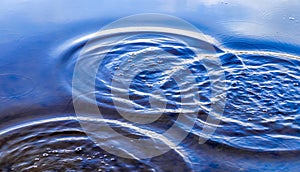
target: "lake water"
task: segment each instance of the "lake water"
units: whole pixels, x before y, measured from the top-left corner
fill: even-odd
[[[143,2],[134,0],[130,1],[50,1],[13,1],[3,0],[0,5],[0,171],[179,171],[300,171],[300,44],[300,24],[299,1],[225,1],[217,0],[155,1]]]

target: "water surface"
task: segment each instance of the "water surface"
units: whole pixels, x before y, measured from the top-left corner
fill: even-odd
[[[300,167],[299,157],[300,145],[300,61],[298,25],[299,14],[297,10],[298,1],[268,3],[264,2],[258,7],[255,3],[234,1],[228,2],[210,1],[204,2],[189,1],[147,3],[118,1],[118,3],[106,2],[85,4],[81,3],[12,2],[4,1],[1,6],[0,29],[1,40],[0,65],[0,171],[255,171],[297,171]],[[121,33],[131,35],[119,42],[112,42],[111,49],[96,43],[93,51],[87,52],[90,57],[95,57],[100,54],[106,54],[97,71],[95,83],[95,95],[99,109],[109,125],[117,132],[134,139],[152,137],[140,131],[163,133],[176,123],[180,111],[196,116],[195,124],[189,134],[176,148],[156,157],[145,159],[127,159],[113,155],[100,148],[80,125],[79,121],[97,122],[97,119],[80,119],[75,113],[72,96],[72,80],[75,65],[79,56],[87,42],[92,39],[99,41],[93,34],[105,25],[125,16],[147,12],[153,12],[173,15],[188,21],[211,39],[187,38],[184,32],[170,33],[170,28],[164,28],[162,32],[141,32]],[[129,88],[129,104],[134,105],[136,111],[145,117],[159,113],[164,107],[163,115],[151,124],[137,124],[124,119],[114,105],[111,90],[120,90],[121,84],[112,85],[113,76],[125,75],[142,65],[154,65],[154,69],[159,68],[163,70],[144,70],[134,77]],[[204,60],[219,59],[222,68],[214,68],[216,72],[224,73],[224,84],[226,88],[224,112],[215,118],[221,121],[215,126],[216,130],[210,138],[201,132],[204,126],[209,125],[206,120],[215,102],[213,98],[212,85],[219,81],[207,70],[212,68]],[[176,80],[172,79],[172,72],[180,71],[182,66],[192,71],[194,82],[186,84],[185,91]],[[195,105],[187,106],[182,101],[185,97],[192,97],[198,95]],[[157,104],[155,111],[149,111],[152,101],[166,99],[164,106]],[[95,65],[95,61],[89,60],[83,70]],[[182,84],[190,80],[190,76],[182,76]],[[199,138],[209,139],[205,144],[199,144]],[[120,67],[128,73],[120,73]],[[191,94],[187,90],[198,89]],[[124,144],[120,149],[129,149]],[[118,34],[109,36],[112,40]],[[114,139],[112,134],[106,139]],[[188,128],[182,124],[182,130]],[[123,7],[124,11],[115,9]],[[120,97],[119,102],[126,101]],[[181,96],[181,92],[188,93]]]

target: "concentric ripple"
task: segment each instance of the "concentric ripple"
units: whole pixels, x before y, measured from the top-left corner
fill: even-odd
[[[61,46],[58,65],[60,80],[73,96],[74,112],[70,113],[70,117],[52,118],[11,126],[0,132],[0,170],[7,171],[198,171],[192,165],[200,166],[198,160],[202,158],[192,157],[201,143],[205,146],[224,145],[229,149],[240,153],[244,150],[263,153],[270,152],[295,152],[300,151],[300,62],[299,56],[285,52],[260,51],[259,47],[253,51],[226,48],[209,36],[199,33],[197,29],[187,29],[185,21],[175,26],[154,26],[150,19],[143,25],[138,24],[131,26],[115,23],[102,30],[101,34],[93,34],[80,38]],[[77,75],[82,85],[73,86]],[[138,148],[137,140],[144,144],[145,149]],[[75,70],[79,60],[81,64],[79,74]],[[95,73],[91,73],[89,69],[95,69]],[[133,144],[124,142],[125,136],[127,140]],[[26,88],[23,93],[30,90]]]
[[[60,171],[150,171],[168,171],[171,167],[165,164],[172,164],[172,169],[178,169],[181,171],[185,171],[191,168],[182,158],[179,154],[173,151],[169,152],[165,155],[146,161],[125,159],[110,154],[102,150],[93,142],[89,138],[81,128],[76,118],[68,117],[63,117],[36,121],[13,127],[1,132],[0,147],[1,154],[0,157],[0,170],[5,172],[8,171]],[[126,132],[122,127],[115,125],[114,129]],[[167,158],[172,156],[172,160]],[[129,133],[133,136],[134,136],[134,133]]]
[[[208,36],[194,36],[185,30],[173,32],[171,28],[132,29],[121,28],[116,29],[114,25],[113,29],[109,27],[102,36],[93,38],[91,44],[85,50],[82,60],[86,61],[82,68],[83,74],[86,68],[97,68],[94,92],[88,92],[85,94],[94,94],[97,101],[97,105],[104,118],[122,121],[142,129],[162,134],[176,124],[180,113],[186,112],[185,117],[190,121],[194,120],[193,114],[197,114],[196,125],[192,132],[201,139],[210,139],[233,147],[255,151],[292,151],[300,149],[299,126],[300,89],[299,84],[299,68],[300,64],[298,56],[281,52],[260,51],[259,47],[254,51],[233,50],[226,48],[218,48],[219,43]],[[132,113],[135,118],[149,119],[150,123],[139,124],[123,117],[122,112]],[[183,71],[182,67],[188,68],[192,75],[181,76],[181,82],[172,78],[174,73]],[[195,101],[186,106],[186,102],[181,101],[186,97],[194,97]],[[180,123],[181,130],[190,132],[188,124]],[[202,131],[218,128],[212,135]],[[127,89],[122,88],[126,82],[130,82]],[[179,85],[183,83],[187,85],[183,90]],[[94,74],[89,73],[83,76],[93,77]],[[99,56],[103,58],[98,67]],[[134,77],[129,77],[130,73],[135,73]],[[220,90],[219,95],[215,94],[216,90]],[[119,84],[114,84],[114,80],[118,80]],[[214,119],[221,120],[216,124]],[[225,107],[224,113],[220,108]],[[221,78],[223,72],[226,77]]]
[[[82,127],[86,130],[95,132],[90,137],[102,148],[111,153],[121,157],[145,159],[161,155],[173,149],[183,141],[193,128],[199,109],[204,108],[206,102],[202,102],[199,97],[203,83],[199,82],[203,77],[208,77],[216,80],[210,86],[210,97],[219,103],[212,107],[210,113],[216,116],[221,115],[224,108],[225,88],[225,77],[219,60],[216,55],[223,52],[212,44],[214,40],[210,37],[203,34],[196,28],[183,20],[170,16],[155,14],[142,14],[121,19],[107,26],[94,35],[83,48],[76,61],[72,83],[72,92],[74,108],[77,116],[84,118],[103,119],[111,118],[126,122],[131,126],[137,127],[146,137],[135,139],[126,137],[115,131],[104,121],[101,126],[94,125],[80,121]],[[198,76],[192,66],[199,62],[203,63],[206,76]],[[202,128],[204,134],[211,135],[216,127],[206,127]],[[209,115],[206,120],[214,125],[218,124],[219,120]],[[112,135],[116,138],[113,140],[107,139]],[[198,139],[203,143],[206,138]]]

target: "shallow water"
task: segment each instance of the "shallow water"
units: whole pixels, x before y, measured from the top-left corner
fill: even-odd
[[[113,2],[82,4],[66,3],[60,4],[9,2],[3,1],[1,7],[0,29],[5,39],[1,40],[0,65],[0,171],[255,171],[298,171],[300,164],[299,156],[300,144],[300,65],[298,12],[294,12],[298,2],[279,2],[258,7],[253,3],[243,5],[239,1],[225,2],[217,1],[189,2],[185,3],[135,4],[141,8],[136,9],[123,1],[114,6]],[[114,146],[122,151],[134,154],[135,150],[128,144],[116,141],[119,136],[99,130],[95,139],[91,130],[94,126],[103,125],[103,121],[115,131],[131,139],[163,140],[161,136],[175,125],[187,134],[175,148],[173,144],[179,140],[175,135],[167,136],[168,140],[162,143],[172,150],[154,157],[129,159],[114,155],[102,146]],[[149,31],[122,28],[118,23],[107,25],[120,18],[143,12],[154,12],[168,14],[182,18],[194,25],[192,32],[201,31],[205,37],[190,36],[185,27],[185,22],[175,26],[166,24],[159,25],[160,29]],[[94,95],[99,110],[102,114],[102,118],[95,118],[89,109],[85,109],[86,116],[76,115],[77,88],[83,94]],[[93,90],[86,86],[74,87],[74,69],[79,61],[79,69],[83,74],[82,82],[91,82],[88,78],[95,78]],[[122,32],[110,32],[106,35],[93,34],[105,25],[108,32],[120,27]],[[218,123],[206,121],[215,107],[223,107],[223,110],[214,112],[213,117]],[[129,116],[125,119],[123,114],[128,112],[139,116],[137,123]],[[113,15],[108,11],[117,6],[125,8],[125,12],[117,11]],[[216,129],[211,135],[202,132],[206,126]],[[124,85],[128,87],[129,97],[123,96]],[[92,100],[86,99],[82,104],[90,107]],[[146,150],[138,150],[140,156],[147,154]],[[165,147],[156,146],[157,151],[164,151]],[[97,145],[97,138],[107,140]],[[90,73],[91,68],[97,68],[95,75]],[[199,144],[199,138],[207,141],[203,144]],[[179,74],[187,68],[190,73]],[[259,10],[255,15],[252,10]],[[98,64],[100,55],[102,61]],[[79,10],[83,13],[74,13]]]

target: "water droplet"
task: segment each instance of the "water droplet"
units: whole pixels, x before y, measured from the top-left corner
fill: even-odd
[[[287,19],[291,20],[295,20],[295,18],[294,17],[290,17]]]

